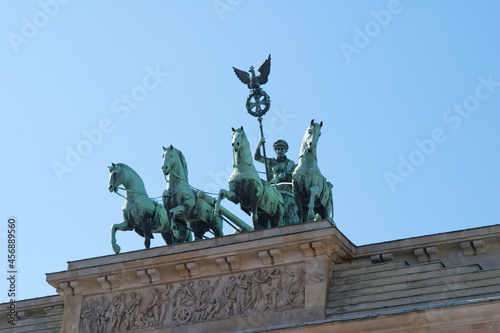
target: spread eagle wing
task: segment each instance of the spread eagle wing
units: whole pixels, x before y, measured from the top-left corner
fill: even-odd
[[[257,78],[260,84],[264,84],[268,81],[268,77],[270,73],[271,61],[271,55],[268,56],[268,57],[259,68],[258,70],[260,73],[260,74]]]
[[[234,67],[233,68],[233,69],[236,75],[239,79],[242,82],[247,85],[251,84],[250,83],[250,76],[248,72],[240,70]]]

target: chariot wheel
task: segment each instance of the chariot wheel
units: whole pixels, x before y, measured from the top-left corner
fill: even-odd
[[[192,313],[190,309],[188,307],[182,306],[177,311],[176,315],[176,319],[179,323],[183,323],[182,324],[187,322],[191,319]]]
[[[256,117],[260,117],[264,115],[268,111],[270,107],[270,99],[266,92],[260,89],[256,89],[251,92],[248,96],[246,102],[246,107],[249,114]]]

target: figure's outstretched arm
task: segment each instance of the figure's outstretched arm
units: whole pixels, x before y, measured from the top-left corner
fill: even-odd
[[[280,180],[284,177],[279,177],[283,175],[281,174],[279,174],[270,181],[270,184],[276,184],[280,182]]]

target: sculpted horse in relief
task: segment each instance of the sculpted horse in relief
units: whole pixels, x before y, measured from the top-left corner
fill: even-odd
[[[188,173],[187,164],[184,156],[181,151],[171,146],[167,148],[163,147],[163,164],[162,169],[165,175],[168,175],[168,182],[167,187],[163,194],[163,203],[170,216],[171,221],[180,226],[179,231],[183,233],[187,232],[188,224],[193,232],[196,240],[201,239],[207,231],[212,230],[214,236],[222,236],[222,217],[214,215],[214,208],[203,200],[198,198],[197,194],[190,186],[188,182]]]
[[[301,146],[298,164],[292,175],[292,183],[299,216],[303,222],[315,220],[315,213],[319,215],[321,219],[328,219],[333,209],[333,200],[332,191],[333,185],[327,181],[318,168],[316,147],[321,133],[322,122],[318,124],[312,120],[305,133]]]
[[[110,177],[108,187],[108,191],[118,193],[118,186],[123,185],[126,191],[125,202],[122,208],[122,213],[125,220],[121,223],[112,225],[111,232],[111,241],[114,252],[119,253],[121,247],[117,244],[115,235],[117,230],[125,231],[130,230],[134,230],[141,236],[145,238],[145,247],[150,248],[150,239],[154,238],[152,233],[160,233],[167,244],[177,243],[176,233],[172,230],[168,216],[163,206],[148,197],[143,181],[137,173],[131,168],[125,164],[119,163],[113,164],[109,167]]]
[[[242,127],[237,129],[232,128],[233,166],[234,170],[229,179],[229,191],[223,189],[219,191],[219,196],[215,208],[215,212],[218,216],[221,199],[226,198],[236,204],[240,204],[241,209],[251,216],[255,230],[267,228],[269,223],[271,227],[276,227],[282,224],[283,206],[283,200],[280,193],[274,188],[260,178],[255,168],[248,140]]]

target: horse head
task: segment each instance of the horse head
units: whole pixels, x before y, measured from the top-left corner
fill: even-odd
[[[167,148],[163,147],[164,151],[162,155],[163,159],[163,163],[162,168],[164,175],[168,175],[172,172],[183,177],[183,178],[187,178],[187,165],[184,156],[181,151],[175,148],[171,144],[171,146]]]
[[[244,131],[243,126],[240,126],[242,127],[236,129],[232,128],[233,131],[232,136],[232,146],[234,151],[238,151],[243,148],[247,143],[248,145],[248,140]]]
[[[168,175],[170,173],[172,166],[172,156],[174,149],[172,145],[171,146],[167,148],[163,147],[163,151],[162,156],[163,159],[162,170],[164,174],[164,175]]]
[[[108,191],[117,193],[118,189],[118,186],[122,185],[127,190],[131,190],[135,192],[133,193],[147,195],[143,182],[139,175],[131,168],[127,165],[123,163],[112,163],[112,165],[108,167],[110,172],[110,177],[108,187]]]
[[[113,163],[107,168],[109,168],[110,176],[109,180],[108,189],[111,192],[117,192],[118,188],[118,186],[122,184],[122,181],[120,180],[121,176],[121,166],[114,163]]]
[[[319,124],[314,122],[314,118],[309,125],[309,126],[306,131],[303,142],[304,147],[303,148],[307,149],[308,152],[313,152],[316,148],[318,141],[318,140],[321,135],[321,128],[323,124],[322,120]]]
[[[243,126],[236,129],[232,128],[233,131],[232,136],[233,158],[233,167],[235,167],[242,162],[247,165],[253,165],[249,142],[244,131]]]

